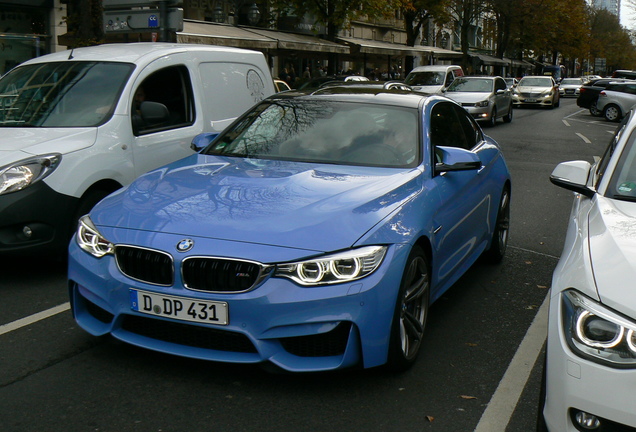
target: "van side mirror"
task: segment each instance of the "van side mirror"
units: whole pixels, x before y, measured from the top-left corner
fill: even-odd
[[[587,182],[591,167],[590,162],[580,160],[578,161],[562,162],[555,167],[550,177],[550,181],[555,185],[591,198],[596,193],[593,189],[587,186]]]
[[[195,136],[190,146],[195,152],[199,152],[209,145],[219,134],[218,132],[212,132],[210,133],[203,133]]]

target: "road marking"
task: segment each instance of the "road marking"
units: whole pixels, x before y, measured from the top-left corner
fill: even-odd
[[[549,301],[549,295],[547,295],[507,369],[495,392],[491,398],[474,432],[504,432],[518,403],[520,397],[527,383],[528,379],[541,351],[547,335],[547,317]]]
[[[566,126],[570,127],[570,124],[564,119],[562,119],[562,121]]]
[[[67,302],[54,307],[47,310],[42,311],[27,317],[0,326],[0,335],[2,335],[18,329],[35,323],[55,315],[70,310],[70,304],[71,303]]]
[[[580,133],[576,133],[576,135],[580,137],[586,144],[591,144],[592,142],[582,134]]]

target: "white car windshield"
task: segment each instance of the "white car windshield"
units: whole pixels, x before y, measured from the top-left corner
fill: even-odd
[[[350,103],[319,100],[283,100],[264,101],[241,120],[225,131],[202,152],[206,154],[293,161],[387,167],[412,167],[417,165],[419,159],[418,120],[417,110],[403,107],[380,105],[371,106],[363,103]]]
[[[445,73],[443,72],[425,71],[427,72],[411,72],[405,80],[405,84],[412,86],[426,86],[443,85],[445,81]]]
[[[534,77],[529,77],[527,78],[522,78],[518,85],[518,86],[523,87],[525,86],[530,87],[552,87],[552,81],[550,78]]]
[[[0,127],[84,127],[100,125],[110,118],[128,77],[134,68],[133,64],[108,62],[84,62],[70,61],[65,62],[33,64],[15,68],[0,80]]]
[[[478,92],[489,93],[493,91],[493,85],[494,81],[491,79],[478,79],[458,78],[453,81],[453,83],[448,87],[447,92]]]

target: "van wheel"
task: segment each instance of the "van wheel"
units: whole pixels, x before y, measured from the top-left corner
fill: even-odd
[[[86,192],[81,198],[72,221],[69,238],[70,238],[74,235],[78,225],[78,219],[90,212],[91,209],[100,201],[112,192],[101,189],[93,189]]]
[[[400,286],[393,317],[392,323],[387,366],[390,370],[398,372],[407,370],[415,362],[421,346],[429,308],[430,284],[430,266],[428,258],[422,249],[416,245],[411,251],[407,260]]]

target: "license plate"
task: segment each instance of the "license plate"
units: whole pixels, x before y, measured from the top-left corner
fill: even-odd
[[[138,312],[150,315],[159,316],[184,321],[221,325],[228,325],[228,305],[226,302],[206,301],[183,297],[164,295],[134,289],[130,289],[130,295],[131,309]]]
[[[525,102],[532,103],[538,102],[537,101],[537,99],[525,99]]]

